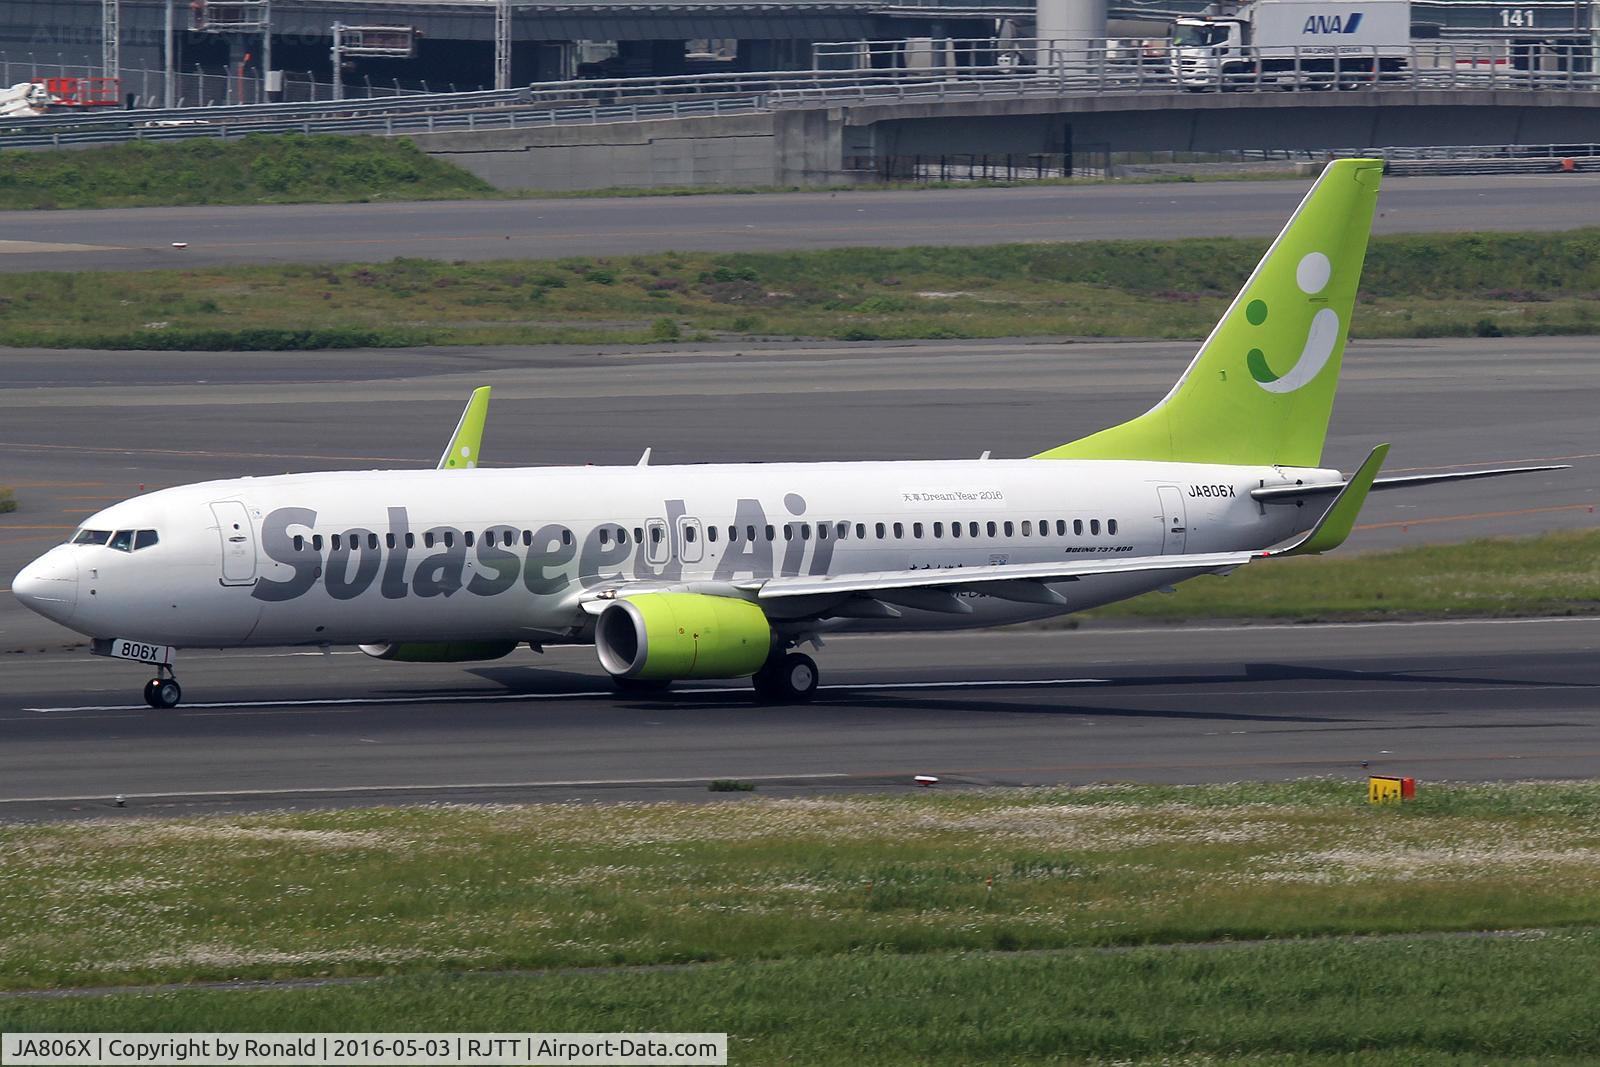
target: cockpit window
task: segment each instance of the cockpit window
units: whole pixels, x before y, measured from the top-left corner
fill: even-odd
[[[80,529],[70,543],[82,545],[105,545],[111,537],[111,531],[100,530]]]
[[[125,552],[133,551],[134,531],[130,530],[121,530],[114,533],[109,543],[109,548]]]
[[[157,531],[153,530],[140,530],[136,532],[135,546],[135,550],[139,550],[154,546],[158,543],[159,539]]]

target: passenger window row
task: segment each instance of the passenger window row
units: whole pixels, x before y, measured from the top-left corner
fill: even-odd
[[[1117,535],[1119,527],[1118,519],[1094,519],[983,520],[934,521],[857,523],[784,523],[781,528],[782,541],[836,540],[906,540],[941,539],[975,539],[1051,537]],[[598,526],[597,539],[601,545],[619,544],[661,544],[666,532],[662,525],[629,528],[619,525]],[[727,543],[780,540],[777,525],[725,526]],[[481,533],[482,544],[509,547],[519,542],[525,547],[533,545],[534,531],[497,527]],[[331,535],[327,540],[333,550],[368,548],[379,548],[379,534],[354,532]],[[455,547],[456,530],[445,529],[423,533],[419,539],[424,548]],[[323,551],[324,535],[293,536],[293,551]],[[393,532],[383,535],[383,544],[394,550],[402,539],[407,549],[418,547],[418,534],[406,532],[400,540]],[[74,543],[104,543],[107,532],[81,530]],[[724,528],[717,525],[705,526],[705,540],[716,544]],[[480,539],[475,530],[460,533],[464,547],[473,547]],[[699,528],[691,525],[683,527],[684,542],[696,543]],[[571,529],[559,530],[562,545],[574,543]],[[146,533],[155,544],[155,531],[139,531],[141,539]],[[86,535],[99,535],[100,541],[86,541]]]
[[[841,522],[812,524],[808,522],[783,524],[781,538],[785,541],[817,539],[842,541],[849,539],[853,531],[855,540],[905,540],[909,531],[910,539],[961,539],[1037,537],[1058,536],[1083,536],[1086,530],[1090,536],[1116,535],[1120,526],[1116,519],[1102,519],[1072,520],[1058,519],[986,521],[967,520],[922,522],[878,522],[873,524]],[[746,526],[742,530],[745,541],[757,540],[758,527]],[[728,526],[728,541],[736,542],[740,539],[741,527]],[[777,529],[768,524],[764,529],[765,540],[777,540]],[[715,542],[717,527],[708,527],[708,539]]]
[[[383,535],[382,542],[387,549],[396,549],[402,542],[407,549],[418,547],[419,542],[425,549],[440,546],[451,548],[455,546],[457,531],[450,529],[425,531],[420,537],[411,531],[399,537],[392,532]],[[485,545],[511,547],[519,542],[525,547],[533,546],[534,531],[499,527],[484,531],[480,538]],[[353,551],[363,548],[363,540],[367,549],[378,549],[380,540],[379,535],[371,532],[350,531],[344,534],[332,534],[325,541],[335,551],[346,549]],[[319,553],[324,548],[325,540],[322,534],[314,534],[309,537],[297,534],[292,537],[293,551],[302,552],[308,548]],[[469,530],[460,533],[463,546],[471,548],[479,543],[479,535],[474,531]],[[559,535],[562,545],[571,545],[574,537],[569,529],[562,528]]]

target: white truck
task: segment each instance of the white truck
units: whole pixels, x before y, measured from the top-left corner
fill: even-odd
[[[44,114],[49,108],[53,101],[45,86],[35,82],[23,82],[0,90],[0,116],[30,117]]]
[[[1407,70],[1411,52],[1410,0],[1257,0],[1239,8],[1236,14],[1179,18],[1175,23],[1170,54],[1173,78],[1181,85],[1194,91],[1252,87],[1259,84],[1293,86],[1353,86]]]

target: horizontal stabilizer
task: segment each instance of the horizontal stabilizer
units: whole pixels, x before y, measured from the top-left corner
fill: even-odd
[[[1301,538],[1286,548],[1261,553],[1259,558],[1273,558],[1296,555],[1317,554],[1339,547],[1348,537],[1371,489],[1390,448],[1389,444],[1380,444],[1374,448],[1362,465],[1340,490],[1316,524]]]
[[[1397,476],[1376,479],[1371,487],[1373,491],[1419,487],[1434,484],[1557,470],[1570,469],[1570,464],[1501,468],[1438,474]],[[1340,481],[1299,485],[1264,486],[1250,491],[1251,498],[1264,503],[1292,503],[1309,498],[1340,493],[1348,483]]]

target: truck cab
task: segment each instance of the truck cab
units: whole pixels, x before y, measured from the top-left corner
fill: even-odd
[[[1173,77],[1184,87],[1197,90],[1219,86],[1223,71],[1243,66],[1247,24],[1240,19],[1187,17],[1177,20],[1174,26],[1170,52]]]

